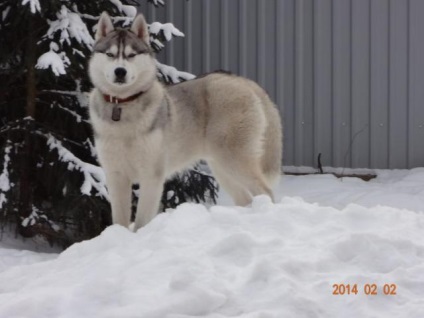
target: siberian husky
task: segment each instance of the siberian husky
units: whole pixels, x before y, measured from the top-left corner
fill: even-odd
[[[90,97],[90,116],[94,131],[95,143],[101,165],[104,169],[111,202],[113,223],[128,227],[130,222],[132,183],[139,183],[141,188],[135,223],[135,230],[147,224],[158,212],[164,182],[168,177],[202,159],[207,161],[218,182],[232,197],[237,205],[244,206],[250,204],[253,196],[264,194],[273,198],[272,185],[280,175],[282,151],[282,132],[279,112],[264,90],[252,81],[230,74],[214,73],[176,85],[165,87],[157,79],[156,61],[149,43],[148,27],[143,15],[137,15],[130,29],[114,28],[108,13],[103,13],[99,21],[93,53],[89,63],[89,74],[94,87]]]

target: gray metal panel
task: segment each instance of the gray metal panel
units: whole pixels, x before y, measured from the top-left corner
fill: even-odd
[[[365,167],[369,167],[370,163],[370,105],[370,8],[370,4],[369,0],[356,0],[352,2],[352,41],[351,45],[352,51],[351,63],[352,67],[352,98],[351,121],[352,125],[351,132],[352,139],[351,144],[351,153],[352,166],[358,168]]]
[[[389,127],[388,123],[389,109],[388,107],[389,103],[389,4],[387,0],[371,0],[371,16],[370,20],[371,24],[371,43],[370,52],[371,58],[370,91],[371,95],[370,102],[370,145],[371,151],[370,168],[389,168],[389,147],[388,142],[389,138]]]
[[[409,158],[408,167],[423,166],[424,156],[424,61],[424,41],[423,37],[424,25],[424,1],[420,0],[411,0],[409,11],[409,39],[410,48],[408,60],[409,62],[409,112],[408,132],[409,140]]]
[[[408,163],[408,95],[408,36],[407,32],[408,28],[407,18],[408,12],[408,1],[404,1],[390,0],[389,6],[390,22],[389,26],[390,42],[389,46],[390,52],[389,98],[389,168],[402,167],[406,167]]]
[[[283,155],[283,161],[285,165],[301,165],[301,163],[295,161],[295,133],[294,129],[295,117],[295,67],[294,69],[295,61],[295,27],[293,18],[295,14],[295,0],[283,1],[283,5],[279,5],[278,12],[282,20],[283,28],[278,30],[280,32],[279,39],[282,43],[284,52],[282,58],[284,59],[283,64],[283,72],[278,75],[282,77],[283,86],[280,86],[284,93],[283,99],[279,101],[279,105],[283,110],[283,120],[284,131],[283,142],[284,146]]]
[[[352,72],[351,57],[351,41],[352,37],[351,30],[351,1],[347,0],[337,0],[333,2],[333,146],[333,160],[332,165],[340,167],[351,167],[350,150],[351,146],[351,87]]]
[[[314,138],[313,134],[314,128],[313,81],[313,42],[313,0],[295,0],[295,26],[296,30],[295,47],[295,120],[295,162],[304,162],[304,165],[313,166],[314,162]]]
[[[325,165],[330,165],[332,161],[333,145],[332,138],[333,134],[332,117],[333,119],[332,96],[333,92],[332,71],[332,42],[332,0],[316,0],[314,4],[315,8],[314,13],[315,14],[314,21],[314,52],[314,107],[315,113],[314,152],[317,156],[320,152],[322,155],[322,163]]]
[[[267,90],[275,101],[282,115],[284,124],[284,165],[315,166],[318,154],[322,152],[322,163],[327,166],[374,168],[409,168],[424,165],[424,42],[422,38],[424,27],[424,0],[212,0],[178,0],[166,1],[166,8],[154,9],[143,0],[141,9],[150,21],[172,22],[186,34],[186,39],[176,39],[158,56],[159,60],[196,74],[221,69],[228,70],[255,80]]]

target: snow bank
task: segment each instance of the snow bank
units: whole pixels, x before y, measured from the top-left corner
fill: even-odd
[[[311,204],[299,198],[285,198],[278,204],[272,204],[267,197],[257,197],[250,208],[216,206],[208,209],[201,205],[185,204],[171,212],[159,215],[155,220],[136,234],[118,226],[110,227],[98,238],[72,246],[56,259],[31,265],[19,265],[0,272],[0,317],[119,317],[174,318],[205,317],[212,318],[235,317],[258,318],[307,317],[424,317],[424,246],[422,237],[424,232],[424,214],[410,211],[384,207],[367,208],[351,204],[342,209]],[[358,295],[333,296],[333,286],[335,284],[358,284]],[[364,292],[364,284],[376,284],[378,295],[368,297]],[[396,295],[383,295],[384,284],[396,284]]]
[[[285,196],[300,196],[308,202],[313,203],[317,202],[321,205],[334,207],[340,209],[351,203],[358,204],[365,207],[388,206],[400,209],[406,209],[418,212],[424,212],[424,168],[418,168],[410,170],[372,170],[378,177],[366,183],[358,178],[347,177],[339,179],[332,175],[328,174],[321,175],[293,176],[284,176],[276,191],[276,196],[278,200]],[[221,198],[220,204],[229,202],[227,196]],[[358,173],[357,170],[351,170],[347,173]]]

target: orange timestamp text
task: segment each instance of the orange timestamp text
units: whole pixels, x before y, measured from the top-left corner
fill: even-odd
[[[353,295],[364,294],[368,296],[375,296],[382,293],[384,295],[390,296],[397,295],[397,285],[392,283],[385,284],[381,286],[374,284],[366,284],[358,287],[358,284],[345,284],[332,284],[333,290],[332,294],[338,296],[349,295]]]

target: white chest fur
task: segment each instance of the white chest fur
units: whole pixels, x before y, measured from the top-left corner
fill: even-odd
[[[142,111],[143,105],[140,105],[135,102],[126,104],[122,108],[121,121],[114,121],[109,116],[113,105],[104,102],[97,96],[92,96],[90,108],[90,114],[91,120],[95,134],[95,143],[101,165],[109,172],[123,173],[127,175],[132,181],[137,182],[145,170],[150,168],[160,160],[163,160],[164,152],[163,141],[164,131],[159,129],[151,131],[151,127],[154,115],[154,108],[150,112],[147,110]]]

